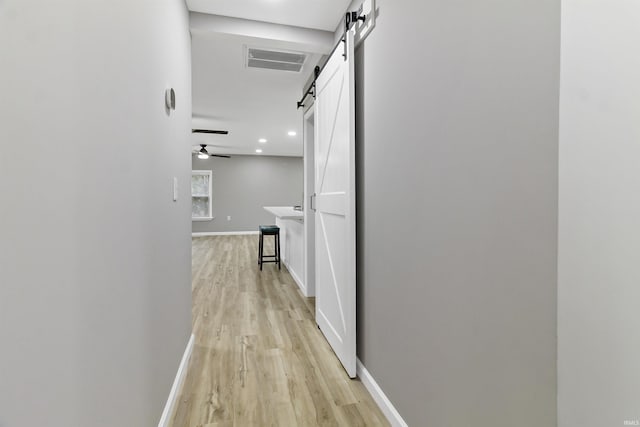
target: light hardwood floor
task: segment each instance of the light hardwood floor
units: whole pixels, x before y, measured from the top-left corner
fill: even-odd
[[[193,323],[195,344],[188,372],[172,421],[172,427],[293,426],[387,426],[386,420],[360,381],[349,379],[315,323],[313,299],[304,298],[284,266],[280,272],[275,264],[265,264],[261,273],[257,264],[257,235],[202,237],[193,239]],[[266,239],[266,251],[272,252],[271,239]]]

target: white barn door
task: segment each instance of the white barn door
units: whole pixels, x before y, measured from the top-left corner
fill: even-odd
[[[316,81],[314,161],[315,165],[316,251],[316,321],[350,377],[356,377],[356,272],[355,183],[355,109],[354,86],[354,43],[352,31],[346,31],[346,46],[339,46],[329,59]]]

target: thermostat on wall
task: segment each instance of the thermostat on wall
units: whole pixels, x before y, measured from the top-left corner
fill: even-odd
[[[172,88],[165,90],[165,103],[168,110],[175,110],[175,92],[173,88]]]

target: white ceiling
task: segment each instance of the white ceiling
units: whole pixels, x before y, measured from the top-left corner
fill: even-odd
[[[341,21],[343,15],[350,4],[351,0],[187,0],[187,5],[191,11],[260,21],[330,31],[334,31]]]
[[[282,47],[282,43],[246,36],[194,31],[192,35],[192,62],[193,128],[229,130],[229,136],[193,134],[193,145],[202,143],[219,145],[208,150],[217,154],[256,154],[256,149],[262,149],[264,155],[302,156],[302,112],[296,108],[296,103],[300,98],[305,81],[320,58],[320,54],[312,54],[301,73],[246,68],[244,60],[246,46],[257,47]],[[269,141],[265,145],[257,142],[262,137]],[[288,131],[298,132],[295,137],[288,136]]]
[[[262,149],[261,155],[302,156],[302,111],[296,108],[296,102],[300,99],[305,85],[322,55],[329,52],[334,43],[333,33],[351,0],[187,0],[190,10],[201,13],[191,14],[192,57],[193,128],[228,130],[229,136],[193,134],[194,149],[199,144],[215,144],[208,151],[218,154],[257,154],[255,149]],[[246,46],[302,52],[309,55],[301,73],[245,68]],[[267,138],[267,144],[258,143],[259,138]],[[296,131],[296,136],[289,136],[288,131]]]

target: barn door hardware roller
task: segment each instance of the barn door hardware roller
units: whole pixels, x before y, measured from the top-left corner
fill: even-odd
[[[316,81],[321,71],[321,68],[317,65],[314,69],[314,78],[307,90],[305,92],[301,100],[297,102],[297,109],[298,109],[305,106],[304,101],[305,100],[307,96],[312,95],[315,100],[316,96]]]
[[[343,44],[344,51],[342,55],[346,62],[347,57],[346,36],[347,33],[357,21],[365,22],[367,15],[350,11],[345,14],[344,25],[344,33],[340,40],[334,47],[328,57],[330,58],[340,45]],[[304,102],[308,95],[312,95],[315,100],[316,96],[316,82],[326,63],[321,66],[323,67],[316,66],[314,70],[314,78],[313,80],[305,92],[301,100],[297,102],[297,109],[305,106]]]
[[[365,22],[367,16],[356,11],[350,11],[345,14],[344,28],[344,32],[341,41],[343,43],[344,49],[343,57],[346,62],[347,57],[346,36],[347,33],[357,21]]]

